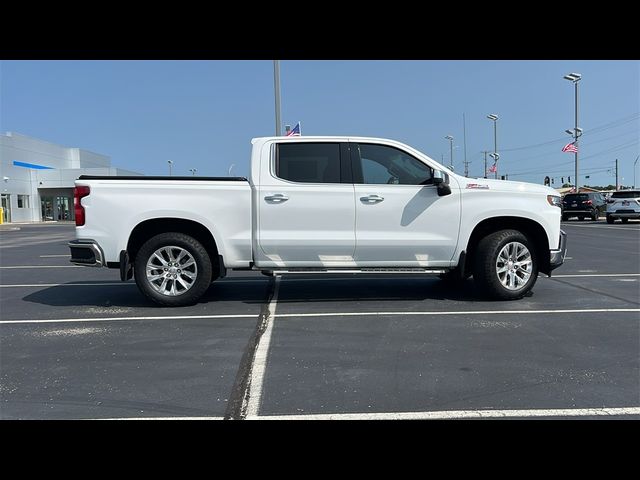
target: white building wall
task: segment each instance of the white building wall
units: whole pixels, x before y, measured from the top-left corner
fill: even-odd
[[[40,200],[41,191],[50,196],[54,192],[66,191],[66,195],[72,195],[69,189],[73,189],[75,180],[81,175],[139,175],[139,173],[112,167],[110,157],[78,148],[69,148],[24,135],[9,132],[0,136],[0,193],[9,196],[12,222],[41,221]],[[18,195],[28,195],[29,208],[18,208]],[[13,165],[16,161],[39,166],[50,167],[49,169],[39,169]]]

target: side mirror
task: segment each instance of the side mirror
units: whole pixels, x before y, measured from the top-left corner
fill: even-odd
[[[437,188],[437,192],[439,196],[445,196],[451,194],[451,189],[449,185],[449,179],[447,174],[439,170],[434,170],[433,181]]]

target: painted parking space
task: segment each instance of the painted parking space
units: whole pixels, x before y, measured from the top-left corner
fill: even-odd
[[[199,304],[166,310],[146,301],[133,282],[120,283],[117,270],[89,268],[0,268],[0,334],[2,338],[2,418],[200,419],[243,418],[398,418],[636,418],[640,395],[638,363],[640,356],[640,266],[632,260],[640,248],[637,231],[598,230],[596,223],[588,228],[563,227],[570,234],[569,260],[549,278],[541,276],[531,296],[512,302],[489,302],[477,296],[471,280],[454,289],[434,277],[361,276],[270,278],[255,272],[232,272],[227,279],[215,282]],[[56,237],[49,241],[1,249],[0,266],[68,265],[66,244]],[[8,235],[20,232],[1,232],[0,248]],[[34,236],[34,232],[25,227],[22,234]]]

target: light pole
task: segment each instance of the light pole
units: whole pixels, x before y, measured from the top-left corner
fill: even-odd
[[[454,169],[453,164],[453,140],[454,138],[450,135],[448,135],[444,137],[445,139],[449,140],[450,144],[450,168],[453,172]]]
[[[574,151],[575,167],[574,178],[576,194],[579,190],[578,148],[578,140],[579,134],[578,121],[578,83],[581,79],[581,74],[577,73],[571,73],[564,76],[563,78],[570,81],[574,84],[575,96],[575,123],[573,132],[575,149]],[[582,132],[580,129],[580,135]]]
[[[195,175],[197,171],[197,169],[193,168],[189,169],[189,170],[192,174],[192,176],[196,176]]]
[[[634,180],[633,187],[634,189],[638,188],[636,182],[636,167],[638,160],[640,157],[640,155],[638,155],[634,162]]]
[[[497,162],[498,164],[499,155],[497,152],[497,121],[499,117],[495,114],[490,114],[486,117],[494,122],[494,151],[492,155],[491,155],[494,159],[496,169],[494,173],[495,177],[493,178],[497,179],[498,177]]]
[[[274,60],[274,79],[275,101],[275,112],[276,132],[276,136],[281,136],[281,110],[280,87],[280,67],[279,60]]]
[[[173,162],[172,160],[168,160],[167,162],[169,167],[169,176],[173,175],[172,174],[172,168]]]

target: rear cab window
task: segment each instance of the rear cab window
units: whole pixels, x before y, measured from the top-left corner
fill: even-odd
[[[611,196],[611,198],[618,199],[629,199],[640,198],[640,191],[617,191],[619,192],[614,192]]]
[[[277,145],[275,169],[275,174],[278,178],[292,182],[301,183],[341,183],[340,143],[317,143],[305,142],[303,143],[282,143]]]
[[[567,194],[564,198],[565,203],[566,202],[570,202],[585,201],[589,199],[589,198],[588,194]]]

